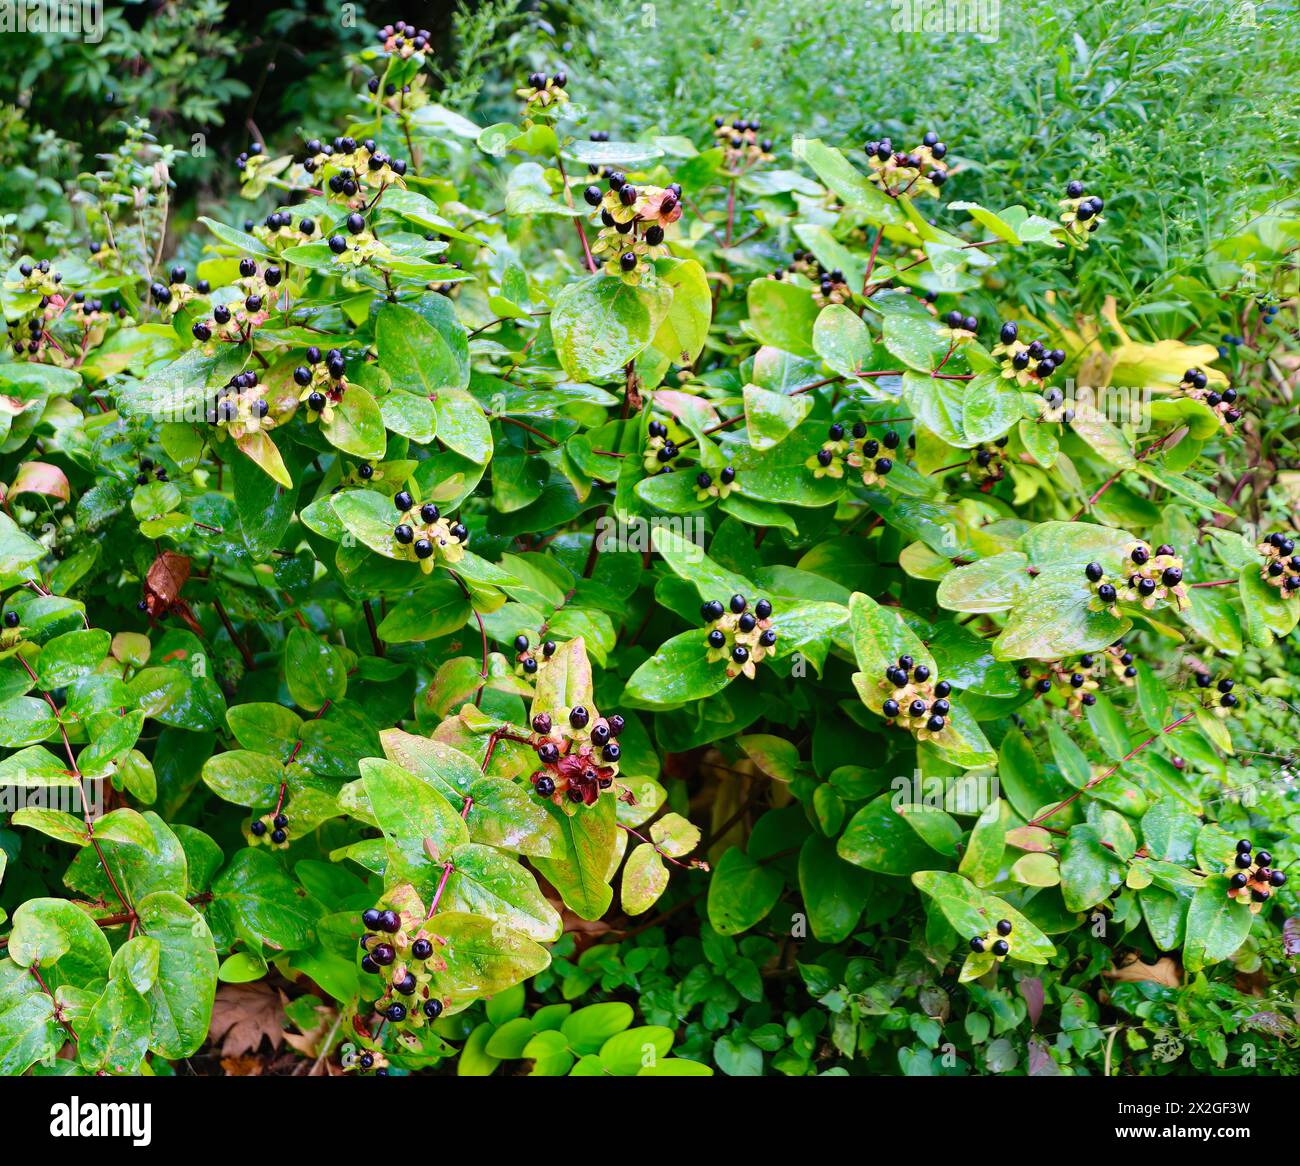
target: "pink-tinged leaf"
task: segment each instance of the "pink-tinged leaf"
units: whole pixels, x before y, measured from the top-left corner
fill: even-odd
[[[1060,1070],[1052,1058],[1047,1044],[1040,1036],[1032,1036],[1028,1043],[1028,1075],[1033,1076],[1060,1076]]]
[[[718,423],[719,418],[713,406],[699,397],[676,390],[657,390],[654,403],[688,426],[705,427]]]
[[[9,491],[11,497],[24,493],[31,493],[57,498],[65,502],[70,501],[70,487],[65,474],[59,467],[43,462],[28,462],[21,465]]]
[[[259,430],[245,435],[235,441],[238,448],[253,461],[276,482],[288,489],[292,487],[292,479],[280,453],[273,440],[264,432]]]
[[[1035,853],[1046,853],[1053,850],[1051,836],[1043,827],[1031,826],[1021,826],[1010,829],[1006,832],[1005,839],[1007,844],[1020,850]]]
[[[1289,956],[1300,955],[1300,917],[1289,917],[1283,925],[1284,949],[1285,954]]]
[[[1026,1002],[1028,1014],[1032,1027],[1036,1027],[1042,1013],[1045,1001],[1045,991],[1042,981],[1035,977],[1022,977],[1018,985],[1020,993]]]

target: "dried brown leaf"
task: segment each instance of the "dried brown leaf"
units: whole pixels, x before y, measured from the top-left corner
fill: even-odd
[[[1134,954],[1118,967],[1105,971],[1103,976],[1121,982],[1151,982],[1173,988],[1182,986],[1182,972],[1177,962],[1169,956],[1162,957],[1152,965],[1145,964]]]
[[[272,1049],[278,1049],[284,1040],[284,1013],[280,998],[270,986],[262,982],[245,984],[222,984],[216,995],[209,1032],[210,1040],[222,1041],[221,1052],[225,1057],[237,1057],[256,1050],[265,1036]]]

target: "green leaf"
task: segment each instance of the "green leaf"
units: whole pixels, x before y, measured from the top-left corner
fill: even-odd
[[[851,308],[842,304],[830,304],[821,311],[815,322],[812,342],[815,351],[833,371],[845,376],[851,376],[867,368],[872,355],[873,346],[870,334],[864,322]]]
[[[304,721],[298,715],[280,705],[267,702],[250,702],[229,707],[226,714],[227,724],[241,746],[246,750],[268,755],[286,764],[294,753]]]
[[[101,930],[86,913],[69,901],[51,898],[36,897],[27,900],[14,911],[8,949],[10,959],[25,968],[38,964],[43,979],[51,990],[64,985],[100,992],[107,980],[111,953],[108,941]]]
[[[320,710],[326,703],[342,699],[347,689],[347,670],[342,658],[336,649],[305,627],[295,626],[290,631],[285,644],[284,668],[286,681],[292,698],[298,706],[309,711]]]
[[[633,916],[643,913],[656,902],[667,888],[669,880],[669,871],[653,845],[646,843],[635,847],[625,863],[621,879],[621,905],[628,915]]]
[[[1071,567],[1053,567],[1043,571],[1011,611],[1003,630],[993,644],[994,655],[1001,660],[1030,659],[1052,659],[1102,649],[1127,633],[1132,624],[1127,618],[1114,616],[1101,608],[1093,589],[1081,572]]]
[[[457,912],[438,912],[427,923],[425,928],[445,941],[439,950],[447,965],[446,969],[435,973],[433,981],[437,994],[448,997],[457,1003],[467,1003],[479,997],[493,995],[535,975],[549,966],[550,957],[547,951],[523,934],[481,916]]]
[[[280,451],[273,441],[260,431],[255,442],[245,441],[240,447],[248,456],[231,458],[230,467],[233,478],[235,505],[244,542],[256,559],[267,559],[279,545],[291,521],[296,501],[296,493],[292,488],[292,477]]]
[[[0,784],[22,786],[70,786],[79,784],[77,776],[67,768],[67,764],[45,748],[38,746],[32,746],[21,750],[0,761]]]
[[[152,1012],[149,1046],[161,1056],[172,1060],[187,1057],[197,1051],[207,1037],[215,994],[218,962],[211,933],[203,916],[179,895],[158,891],[135,903],[141,933],[159,943],[158,975],[148,995]]]
[[[120,949],[114,960],[115,973],[78,1032],[78,1058],[86,1068],[120,1075],[137,1073],[151,1036],[152,1010],[150,1001],[145,995],[155,983],[160,960],[161,945],[158,940],[143,936],[136,936]],[[152,963],[152,973],[134,980],[127,967],[141,968],[148,963]],[[116,970],[119,965],[124,969],[120,975]]]
[[[707,338],[712,317],[712,297],[704,268],[696,260],[662,259],[655,262],[660,279],[673,290],[672,303],[653,337],[652,347],[672,364],[692,365],[700,354]]]
[[[265,809],[276,804],[281,783],[285,780],[285,770],[281,762],[266,754],[240,750],[232,750],[212,756],[203,766],[202,775],[204,783],[220,797],[237,805]]]
[[[467,820],[472,841],[536,857],[554,857],[563,850],[558,824],[532,796],[516,783],[486,776],[470,786],[469,796],[474,800]]]
[[[448,448],[482,466],[491,458],[493,447],[491,428],[481,406],[470,394],[462,390],[447,389],[440,392],[434,402],[438,440]]]
[[[813,331],[819,310],[809,290],[786,281],[757,279],[750,282],[747,290],[748,324],[750,330],[760,342],[799,356],[814,356]]]
[[[380,366],[389,376],[394,387],[431,400],[444,389],[465,387],[465,382],[451,342],[433,322],[411,308],[396,304],[384,304],[375,316],[375,336]]]
[[[21,1075],[38,1062],[51,1063],[67,1039],[66,1031],[54,1015],[54,1000],[42,991],[28,969],[7,958],[0,961],[0,1074],[8,1077]]]
[[[35,697],[17,696],[0,703],[0,747],[15,749],[45,740],[57,730],[58,722],[45,701]]]
[[[722,935],[736,935],[750,929],[763,919],[776,904],[784,887],[784,881],[780,873],[755,861],[741,849],[734,847],[726,850],[714,869],[709,882],[707,901],[708,918],[713,928]]]
[[[468,831],[458,809],[432,786],[394,763],[383,759],[367,758],[360,762],[362,779],[370,807],[388,842],[389,864],[386,874],[386,885],[392,886],[411,881],[423,897],[430,897],[442,873],[441,863],[449,860],[456,847],[468,842]]]
[[[910,875],[913,871],[934,862],[935,851],[927,844],[893,804],[894,795],[886,792],[858,810],[850,820],[837,844],[837,853],[844,860],[869,871],[898,876]]]
[[[1011,958],[1030,963],[1045,964],[1056,952],[1055,947],[1031,921],[1004,901],[976,887],[958,874],[933,871],[918,871],[911,876],[914,885],[933,900],[959,937],[967,938],[992,932],[999,920],[1006,919],[1014,925],[1010,938]]]
[[[974,826],[965,852],[959,865],[959,873],[979,886],[986,887],[996,882],[1000,876],[1005,849],[1006,824],[1004,820],[1005,804],[999,799],[988,805],[981,813]]]
[[[1183,804],[1171,798],[1166,798],[1152,804],[1141,820],[1143,841],[1151,857],[1172,863],[1187,864],[1193,860],[1196,840],[1202,823]]]
[[[341,451],[363,459],[378,460],[383,458],[386,448],[387,436],[380,408],[372,395],[360,385],[352,384],[347,388],[338,404],[333,409],[330,421],[321,421],[321,431],[329,442]]]
[[[606,1073],[617,1076],[633,1076],[644,1072],[647,1067],[662,1064],[673,1044],[674,1034],[672,1029],[657,1025],[645,1025],[611,1035],[599,1049],[600,1064]]]
[[[465,797],[472,795],[474,786],[480,776],[480,769],[477,763],[466,754],[442,741],[421,737],[396,728],[380,732],[380,740],[386,757],[436,790],[459,811]]]
[[[8,514],[0,513],[0,586],[8,587],[29,577],[29,569],[43,557],[45,552],[41,544],[32,539],[21,530]]]
[[[1231,957],[1244,942],[1249,934],[1253,918],[1248,907],[1228,897],[1229,884],[1226,876],[1210,875],[1194,893],[1187,915],[1183,959],[1188,970],[1194,972]]]
[[[813,401],[808,395],[792,396],[759,388],[754,385],[746,385],[743,391],[747,432],[751,446],[757,450],[766,450],[784,440],[804,419],[812,409]]]
[[[800,849],[798,869],[800,887],[814,938],[825,943],[841,943],[850,936],[856,926],[869,895],[871,886],[870,875],[840,858],[831,840],[810,834]]]
[[[806,139],[799,143],[796,157],[810,166],[827,187],[848,207],[857,212],[868,222],[878,226],[905,222],[904,216],[891,199],[852,166],[840,151],[826,145],[819,139]]]
[[[441,903],[448,910],[460,910],[494,919],[540,942],[555,942],[563,932],[560,917],[542,895],[533,876],[512,858],[488,846],[466,843],[454,848],[449,856],[453,866]]]
[[[1101,838],[1092,826],[1076,825],[1071,828],[1068,840],[1063,846],[1060,864],[1062,893],[1066,908],[1072,911],[1085,911],[1106,900],[1124,882],[1124,865],[1115,854],[1104,846]]]
[[[940,605],[952,611],[971,612],[997,612],[1013,608],[1034,581],[1028,573],[1028,558],[1020,552],[1005,552],[959,567],[945,575],[938,585],[937,598]]]
[[[622,375],[623,366],[634,360],[650,342],[667,315],[672,301],[672,289],[661,285],[632,286],[617,278],[595,275],[565,287],[555,299],[550,320],[557,355],[567,375],[577,381],[599,381],[613,379]]]
[[[198,220],[222,242],[234,250],[235,254],[242,257],[246,255],[256,259],[273,260],[276,256],[270,251],[254,235],[236,229],[205,216],[199,216]]]
[[[701,700],[720,691],[730,683],[725,661],[708,662],[704,631],[697,629],[678,634],[662,644],[655,653],[641,664],[629,679],[623,693],[622,702],[638,708],[670,709],[692,701]]]
[[[534,866],[560,893],[566,906],[583,919],[594,920],[602,916],[612,902],[612,890],[607,880],[616,840],[617,829],[614,800],[603,796],[592,807],[580,807],[570,816],[548,802],[544,805],[559,825],[563,846],[557,857],[534,859]]]
[[[44,645],[36,662],[36,673],[41,686],[47,690],[63,687],[95,671],[108,655],[111,642],[111,633],[100,629],[85,629],[68,632],[53,638]]]
[[[278,860],[264,849],[245,848],[238,851],[213,885],[213,912],[225,929],[232,933],[281,950],[302,950],[312,943],[319,906],[309,899],[286,873]]]
[[[624,1002],[609,1002],[589,1005],[570,1014],[562,1023],[560,1030],[574,1054],[585,1055],[597,1052],[611,1038],[627,1029],[636,1016],[632,1007]]]

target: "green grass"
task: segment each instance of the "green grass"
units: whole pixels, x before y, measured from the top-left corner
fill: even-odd
[[[694,0],[573,0],[544,10],[557,34],[540,33],[528,56],[539,66],[567,62],[576,99],[594,111],[592,124],[624,136],[656,129],[705,141],[715,113],[759,114],[788,165],[791,134],[800,133],[854,146],[883,131],[909,144],[931,127],[940,133],[963,168],[945,188],[945,198],[971,199],[997,208],[1018,202],[1049,214],[1067,179],[1078,176],[1108,199],[1107,246],[1094,248],[1072,277],[1090,309],[1111,292],[1130,310],[1159,302],[1178,273],[1197,270],[1216,241],[1236,233],[1270,203],[1297,192],[1300,110],[1294,82],[1300,71],[1300,19],[1293,4],[1264,2],[1253,8],[1254,28],[1242,26],[1253,6],[1239,3],[1133,0],[1087,5],[1036,0],[1000,7],[994,41],[965,34],[893,31],[895,6],[883,1],[831,5],[820,0],[754,0],[742,5]],[[1052,260],[1045,260],[1021,293],[1031,298],[1051,283]]]

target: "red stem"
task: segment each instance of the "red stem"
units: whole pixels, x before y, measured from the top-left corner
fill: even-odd
[[[1165,727],[1137,746],[1102,774],[1088,781],[1084,786],[1056,805],[1026,823],[1031,826],[1036,826],[1062,809],[1073,803],[1077,798],[1117,772],[1122,765],[1155,742],[1162,736],[1171,732],[1195,716],[1195,709],[1169,725]]]

